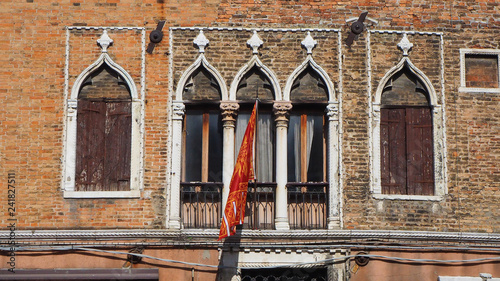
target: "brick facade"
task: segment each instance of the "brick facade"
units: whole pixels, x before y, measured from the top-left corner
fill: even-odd
[[[0,111],[0,172],[1,206],[8,206],[7,175],[14,172],[16,181],[16,208],[17,230],[102,230],[126,229],[165,230],[169,219],[172,115],[172,101],[181,76],[200,54],[193,42],[201,28],[210,42],[205,51],[206,60],[221,74],[228,90],[239,70],[251,59],[252,51],[246,44],[254,27],[265,44],[259,49],[259,59],[275,73],[282,91],[289,76],[308,56],[301,44],[309,29],[317,43],[312,55],[316,63],[326,71],[335,86],[335,99],[340,101],[340,192],[341,230],[362,230],[500,233],[498,203],[500,199],[500,92],[470,92],[460,89],[460,49],[500,49],[500,2],[492,1],[359,1],[210,0],[206,1],[130,0],[42,1],[3,1],[0,5],[0,46],[1,52],[0,89],[2,104]],[[63,198],[63,186],[66,104],[76,78],[102,54],[96,42],[106,28],[113,42],[107,51],[112,60],[130,74],[138,90],[138,99],[143,100],[143,161],[140,198],[114,198],[75,199]],[[370,140],[370,107],[380,81],[404,56],[398,45],[405,32],[412,45],[408,58],[433,84],[439,104],[443,106],[445,195],[439,200],[376,199],[371,191]],[[491,69],[499,71],[493,60],[479,61],[466,77],[478,85],[484,77],[483,66],[492,78],[485,82],[488,88],[500,88],[499,77],[491,74]],[[349,49],[345,44],[350,25],[346,20],[358,17],[362,11],[368,11],[367,28]],[[152,55],[145,52],[151,32],[159,20],[166,20],[163,41],[156,45]],[[0,217],[1,225],[8,225],[9,214],[4,211]]]

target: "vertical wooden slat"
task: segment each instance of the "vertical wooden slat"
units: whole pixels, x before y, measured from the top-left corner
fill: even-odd
[[[124,101],[120,102],[106,102],[106,129],[105,133],[106,139],[105,162],[104,172],[105,176],[105,190],[112,191],[119,191],[128,190],[130,183],[131,139],[131,102]]]
[[[91,101],[81,99],[79,103],[77,115],[77,151],[75,191],[95,191],[102,189],[104,176],[103,174],[104,162],[104,157],[95,157],[98,155],[103,155],[105,150],[105,124],[106,108],[104,103],[99,101]]]
[[[407,133],[409,140],[407,144],[407,169],[408,177],[407,181],[408,189],[408,194],[415,195],[432,195],[434,190],[433,177],[433,162],[432,131],[432,121],[430,108],[407,108],[406,112],[408,122],[407,129]]]
[[[301,169],[300,173],[301,177],[301,182],[307,182],[307,129],[307,115],[302,113],[301,118],[301,122],[300,129],[301,127],[300,138],[300,142],[301,166],[300,164]]]
[[[202,177],[201,179],[203,183],[208,181],[208,177],[209,151],[209,113],[205,112],[203,114],[202,139],[202,174],[201,172]]]
[[[404,108],[387,109],[383,108],[381,112],[381,162],[382,188],[384,193],[389,194],[406,194],[406,146],[405,123],[405,112]]]

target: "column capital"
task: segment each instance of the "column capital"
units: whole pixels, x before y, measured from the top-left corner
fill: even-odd
[[[289,112],[292,108],[292,106],[291,102],[287,101],[275,101],[273,105],[273,111],[275,115],[275,120],[277,128],[278,127],[287,127],[288,125],[288,120]]]
[[[338,121],[338,119],[339,109],[338,104],[330,104],[326,107],[325,111],[329,121]]]
[[[235,101],[221,101],[220,105],[221,113],[223,124],[224,127],[228,126],[230,127],[234,127],[235,125],[237,113],[239,109],[239,104]]]
[[[379,104],[373,103],[372,111],[373,117],[375,122],[379,122],[380,121],[380,117],[381,105]]]
[[[174,102],[173,105],[173,119],[176,120],[182,120],[184,115],[185,115],[185,105],[181,102]]]

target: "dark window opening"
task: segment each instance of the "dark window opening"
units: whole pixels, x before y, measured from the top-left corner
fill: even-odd
[[[262,101],[270,101],[274,100],[274,93],[273,89],[272,84],[268,77],[262,72],[258,66],[254,66],[251,70],[246,73],[239,83],[238,86],[236,95],[238,100],[250,101],[254,101],[258,98]]]
[[[241,280],[244,281],[326,281],[328,277],[327,276],[327,269],[322,267],[323,268],[287,268],[265,269],[242,269],[241,274]]]

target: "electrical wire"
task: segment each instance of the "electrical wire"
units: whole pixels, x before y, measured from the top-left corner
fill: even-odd
[[[500,256],[496,257],[489,257],[472,259],[452,260],[430,259],[419,259],[396,257],[380,255],[364,254],[358,254],[356,255],[349,255],[316,261],[292,264],[283,264],[274,266],[260,267],[259,268],[271,269],[276,268],[284,268],[312,266],[319,266],[339,261],[346,261],[352,258],[359,257],[364,257],[376,259],[406,263],[419,263],[442,264],[470,263],[491,262],[500,261]],[[140,257],[159,261],[192,266],[222,269],[225,268],[237,268],[242,269],[253,268],[251,267],[237,267],[218,265],[213,265],[181,261],[161,258],[143,254],[117,251],[105,250],[81,247],[63,247],[57,248],[35,249],[21,247],[16,249],[16,251],[69,251],[73,250],[93,252],[98,252],[111,254],[132,255]],[[10,248],[1,247],[0,250],[9,251]]]

